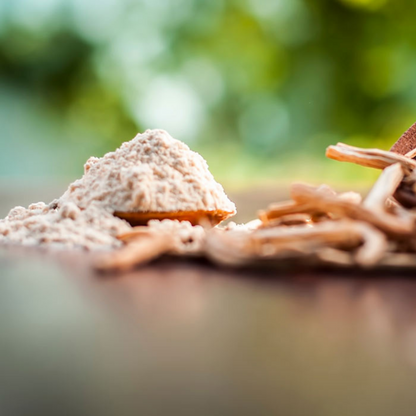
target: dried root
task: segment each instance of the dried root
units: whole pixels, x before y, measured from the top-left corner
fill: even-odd
[[[141,238],[132,239],[124,247],[117,251],[108,254],[99,259],[96,265],[96,269],[100,271],[126,271],[137,265],[146,263],[168,252],[173,248],[173,241],[169,236],[169,235],[152,233]]]
[[[403,155],[378,149],[364,149],[347,145],[339,142],[337,145],[328,147],[326,153],[327,157],[338,161],[354,163],[362,166],[380,169],[384,169],[396,163],[400,163],[405,171],[409,173],[416,168],[416,161],[413,160]]]

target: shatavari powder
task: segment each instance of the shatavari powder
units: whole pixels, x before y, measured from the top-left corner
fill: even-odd
[[[85,164],[83,177],[70,184],[66,192],[58,199],[49,204],[41,203],[32,204],[28,208],[18,207],[13,208],[5,219],[0,220],[0,242],[33,246],[46,245],[65,248],[104,249],[116,248],[122,244],[115,236],[129,231],[131,227],[127,222],[113,215],[115,211],[135,213],[219,212],[225,212],[229,217],[236,212],[235,205],[229,200],[220,184],[216,182],[209,170],[206,162],[198,153],[191,151],[187,145],[173,138],[165,130],[149,130],[130,141],[122,144],[116,151],[108,153],[101,158],[92,157]]]

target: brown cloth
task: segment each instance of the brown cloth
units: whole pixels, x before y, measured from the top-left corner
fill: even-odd
[[[398,153],[404,155],[412,150],[416,148],[416,123],[415,123],[402,135],[392,147],[390,151]]]

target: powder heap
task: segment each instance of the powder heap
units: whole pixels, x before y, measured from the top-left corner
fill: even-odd
[[[98,201],[102,207],[112,212],[118,211],[125,212],[151,212],[210,211],[222,210],[232,214],[236,211],[235,206],[227,197],[221,185],[216,182],[209,170],[206,161],[197,153],[191,151],[187,145],[172,138],[165,130],[148,130],[144,133],[138,135],[132,140],[125,143],[114,152],[108,153],[102,158],[91,157],[85,165],[85,172],[83,177],[69,186],[68,191],[62,196],[61,201],[71,201],[81,208],[85,208],[90,205],[92,201]]]
[[[129,224],[113,215],[114,211],[131,212],[170,212],[203,210],[208,211],[222,210],[230,214],[235,213],[235,206],[227,197],[222,187],[213,178],[204,159],[180,141],[174,139],[164,130],[147,130],[122,146],[114,152],[108,153],[102,158],[90,158],[85,165],[84,176],[70,185],[62,196],[48,205],[42,202],[30,205],[29,208],[17,207],[11,210],[7,217],[0,221],[0,242],[27,245],[48,245],[65,248],[106,249],[118,247],[122,244],[115,236],[128,232],[131,228]]]

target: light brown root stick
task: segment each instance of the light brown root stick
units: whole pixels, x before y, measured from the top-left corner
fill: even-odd
[[[373,187],[365,199],[363,203],[364,207],[369,209],[384,210],[385,208],[387,199],[392,196],[403,179],[404,175],[403,169],[399,163],[397,163],[388,167],[383,171]]]
[[[294,201],[286,201],[288,202],[275,203],[270,205],[266,211],[260,211],[258,215],[265,226],[271,221],[290,215],[305,214],[316,215],[325,214],[318,210],[312,205],[307,203],[303,204],[300,204]]]
[[[114,252],[102,256],[95,265],[95,268],[100,271],[126,271],[132,269],[134,266],[148,262],[170,251],[173,247],[172,239],[168,235],[162,234],[153,234],[148,236],[131,241],[124,247]]]
[[[384,256],[388,249],[388,241],[385,235],[373,227],[365,223],[356,223],[356,226],[360,228],[363,238],[363,244],[357,251],[354,256],[357,263],[363,266],[372,266],[378,263]]]
[[[252,233],[230,232],[211,232],[206,242],[205,254],[213,261],[224,265],[234,266],[253,265],[263,261],[274,262],[278,265],[288,260],[303,259],[304,261],[326,265],[351,266],[355,264],[366,267],[376,265],[385,254],[388,246],[385,235],[367,224],[349,220],[322,223],[312,228],[302,227],[279,228],[258,230]]]
[[[362,235],[362,229],[357,226],[355,222],[348,220],[339,221],[323,222],[313,227],[297,226],[261,229],[257,230],[252,234],[251,238],[255,246],[260,249],[258,252],[261,253],[261,248],[265,244],[271,244],[277,247],[280,245],[287,245],[293,243],[301,246],[310,242],[314,245],[321,245],[323,244],[332,246],[354,248],[361,244],[363,240]]]
[[[387,237],[384,234],[368,224],[356,221],[347,220],[328,222],[319,224],[314,227],[296,227],[261,230],[253,233],[252,239],[260,251],[268,246],[270,255],[276,255],[279,251],[297,248],[308,252],[319,251],[325,248],[342,248],[350,250],[359,247],[354,257],[357,263],[364,266],[368,266],[376,264],[384,255],[388,247]],[[273,246],[274,250],[270,250]]]
[[[299,213],[297,214],[288,214],[272,220],[269,220],[267,223],[263,224],[261,228],[270,227],[286,226],[305,225],[311,224],[311,214]]]
[[[118,235],[117,238],[122,241],[126,242],[140,238],[148,237],[155,233],[146,226],[137,226],[132,228],[130,232]]]
[[[342,217],[347,217],[356,220],[368,223],[391,236],[399,237],[412,235],[414,231],[414,222],[410,219],[399,218],[385,212],[375,212],[363,206],[346,201],[336,197],[321,194],[315,187],[303,184],[293,184],[291,190],[291,195],[294,200],[299,203],[310,203],[318,210],[333,213]]]
[[[360,204],[362,201],[362,197],[359,193],[350,191],[352,192],[346,192],[338,194],[337,195],[338,198],[343,200],[348,201],[355,204]]]
[[[415,158],[416,156],[416,148],[414,149],[413,149],[405,154],[405,156],[411,159]]]
[[[324,247],[316,252],[316,256],[320,263],[322,263],[325,265],[330,265],[340,267],[347,267],[354,266],[354,261],[353,257],[351,253],[332,248],[328,247]]]
[[[339,143],[335,146],[330,146],[327,148],[326,155],[329,158],[340,161],[353,163],[368,167],[383,169],[395,163],[400,163],[407,173],[413,171],[416,167],[416,161],[412,160],[405,156],[392,152],[375,149],[364,149],[346,145],[342,143]]]
[[[248,264],[253,261],[253,253],[247,250],[248,244],[249,234],[244,232],[224,231],[214,229],[207,233],[205,242],[204,253],[206,257],[214,262],[222,265],[239,267]]]
[[[300,258],[303,262],[298,265],[304,265],[314,259],[316,264],[316,245],[311,243],[301,245],[297,243],[285,243],[277,246],[273,244],[266,243],[256,249],[252,241],[250,233],[234,232],[235,231],[221,233],[217,229],[207,234],[205,254],[211,261],[221,265],[238,267],[263,264],[281,266],[292,261],[298,262]]]

